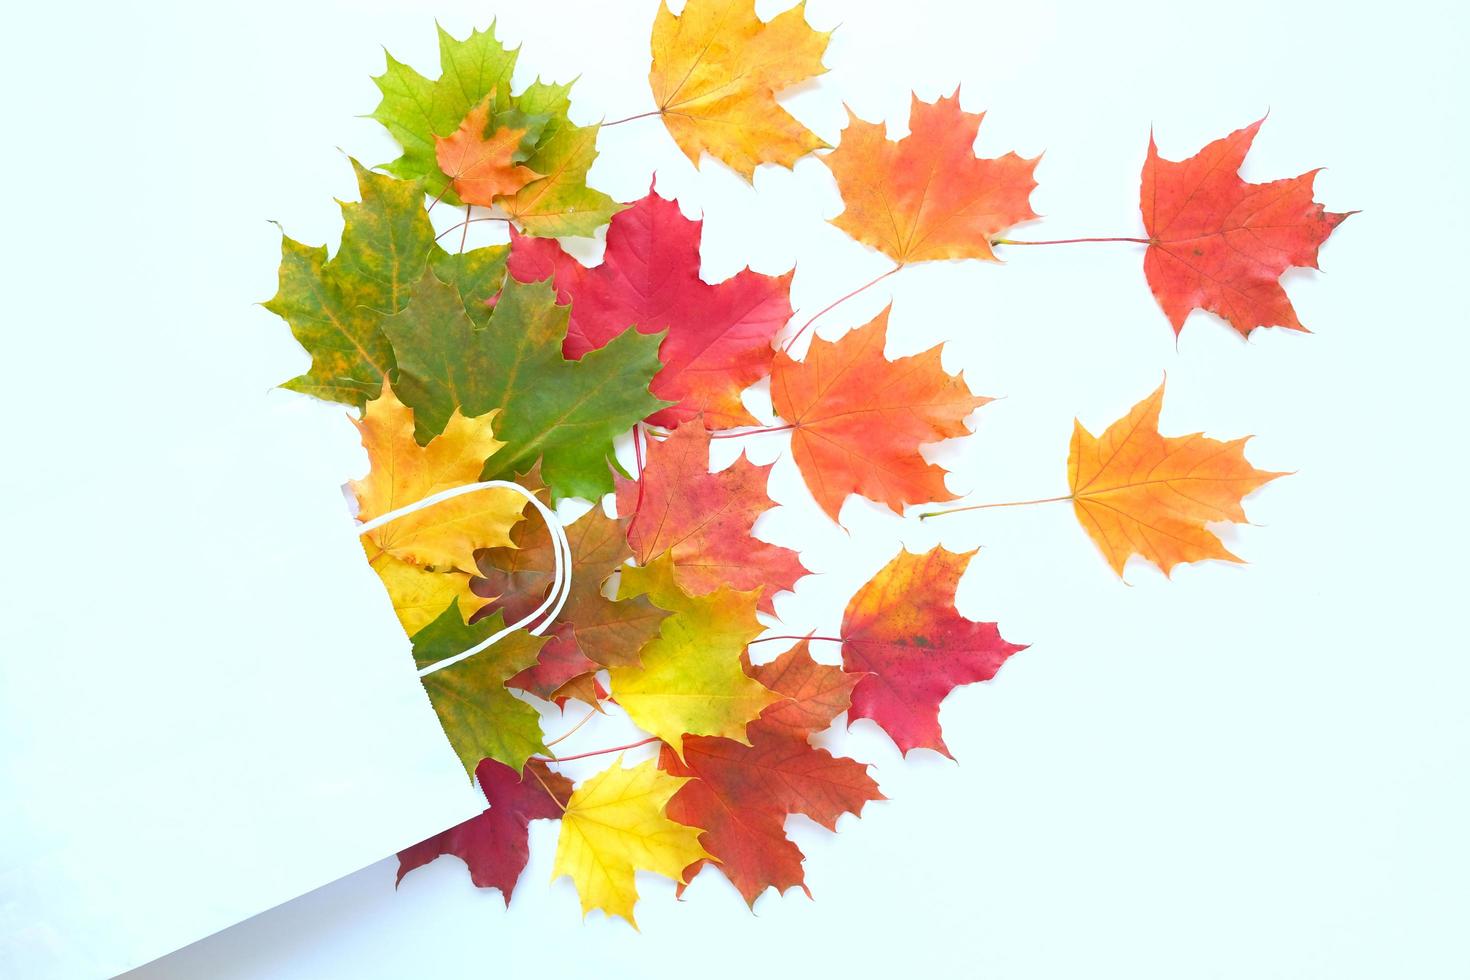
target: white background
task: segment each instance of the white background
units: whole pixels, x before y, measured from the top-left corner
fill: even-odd
[[[1317,199],[1354,215],[1322,251],[1326,274],[1289,273],[1286,286],[1312,336],[1262,330],[1247,344],[1207,314],[1194,314],[1178,344],[1146,289],[1137,245],[1011,250],[1005,266],[958,262],[912,268],[822,322],[832,338],[894,300],[891,355],[946,342],[945,364],[998,401],[978,412],[976,437],[943,448],[954,490],[988,502],[1062,494],[1071,417],[1100,429],[1169,375],[1163,431],[1256,436],[1249,457],[1262,468],[1298,471],[1247,502],[1254,525],[1224,532],[1249,565],[1181,567],[1172,581],[1137,565],[1119,583],[1064,505],[992,511],[919,526],[855,501],[844,511],[850,535],[825,522],[783,460],[761,534],[800,548],[817,574],[777,603],[786,632],[835,629],[845,599],[901,546],[983,547],[960,587],[959,608],[1032,645],[989,684],[954,693],[941,716],[958,766],[921,750],[906,761],[866,721],[832,742],[870,763],[887,797],[833,835],[793,818],[814,897],[765,895],[750,914],[730,885],[706,872],[677,903],[669,881],[641,877],[640,933],[596,914],[582,923],[569,881],[548,885],[555,826],[533,824],[531,862],[509,911],[447,857],[392,887],[394,861],[379,862],[138,971],[136,978],[634,977],[927,974],[995,978],[1446,978],[1470,975],[1466,682],[1462,515],[1465,219],[1464,14],[1452,4],[809,2],[809,20],[835,33],[822,82],[786,100],[797,116],[835,143],[849,106],[904,132],[910,88],[929,100],[962,83],[966,108],[987,110],[979,151],[1045,153],[1033,204],[1047,217],[1016,236],[1138,235],[1137,180],[1151,124],[1172,159],[1272,111],[1243,174],[1263,181],[1322,166]],[[651,1],[504,3],[271,2],[239,5],[34,4],[6,34],[9,116],[5,419],[5,657],[0,680],[0,950],[17,976],[96,976],[174,947],[388,854],[474,805],[421,697],[375,581],[357,556],[336,487],[365,466],[343,413],[269,388],[305,365],[282,323],[252,304],[273,292],[278,220],[298,239],[334,242],[341,223],[331,199],[355,194],[341,149],[377,163],[394,151],[370,120],[382,45],[435,74],[434,15],[458,35],[498,14],[502,39],[525,42],[518,79],[572,79],[582,121],[645,111]],[[793,302],[810,312],[885,268],[883,261],[823,222],[841,203],[820,161],[759,172],[753,190],[716,163],[694,172],[654,119],[606,131],[593,182],[624,201],[658,184],[705,220],[705,278],[797,268]],[[612,725],[565,743],[568,751],[608,744],[622,732]],[[778,435],[751,448],[761,463],[780,454]]]

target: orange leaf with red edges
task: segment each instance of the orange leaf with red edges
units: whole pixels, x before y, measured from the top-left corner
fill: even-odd
[[[1289,267],[1317,267],[1318,248],[1350,213],[1330,213],[1312,199],[1316,169],[1296,177],[1256,185],[1242,180],[1237,174],[1265,118],[1208,145],[1191,158],[1177,162],[1160,159],[1152,136],[1143,170],[1140,203],[1149,242],[1144,261],[1146,280],[1177,335],[1191,311],[1202,308],[1218,315],[1244,336],[1261,325],[1305,330],[1278,279]]]
[[[465,204],[492,206],[497,196],[513,194],[541,175],[515,161],[527,129],[501,126],[487,133],[491,125],[490,110],[494,95],[493,91],[466,114],[457,131],[447,137],[435,135],[435,152],[439,167],[450,179],[454,191]]]
[[[974,409],[992,400],[972,393],[962,378],[944,372],[938,347],[890,362],[884,354],[888,316],[887,309],[867,325],[851,331],[833,344],[815,337],[803,361],[797,362],[783,352],[776,356],[770,392],[776,412],[793,426],[791,452],[813,496],[835,522],[848,495],[857,493],[901,513],[906,504],[956,499],[945,487],[943,468],[924,460],[919,447],[969,433],[965,420]]]
[[[866,672],[853,691],[849,719],[870,718],[890,736],[905,755],[914,748],[929,748],[951,757],[939,725],[939,705],[956,686],[990,680],[1011,655],[1026,648],[1003,640],[996,624],[971,621],[960,614],[954,604],[955,589],[974,552],[959,555],[937,547],[919,556],[902,551],[854,596],[845,610],[841,631],[844,665],[848,670]]]
[[[772,338],[791,316],[789,292],[792,275],[768,276],[746,269],[719,283],[709,284],[700,277],[702,221],[685,219],[676,202],[651,193],[611,219],[603,262],[587,269],[552,239],[527,237],[512,231],[512,246],[507,268],[518,281],[531,282],[553,277],[559,303],[572,305],[563,353],[573,360],[604,345],[631,325],[646,335],[668,330],[658,352],[662,365],[649,387],[656,397],[676,403],[649,416],[650,423],[671,427],[698,417],[710,428],[757,424],[741,403],[741,391],[771,373]]]
[[[705,595],[724,585],[743,591],[762,589],[762,608],[770,609],[773,594],[790,588],[806,571],[795,552],[751,536],[756,519],[773,505],[766,492],[770,466],[756,466],[742,456],[724,470],[712,474],[709,469],[710,436],[701,424],[691,423],[680,426],[666,440],[649,442],[647,462],[638,481],[618,480],[617,495],[619,513],[629,514],[628,535],[636,560],[644,564],[667,551],[673,560],[675,581],[691,595]]]
[[[839,146],[823,159],[836,178],[845,208],[832,222],[857,240],[880,250],[901,264],[930,260],[970,258],[995,261],[990,242],[1013,225],[1038,217],[1029,204],[1037,159],[1025,159],[1012,152],[994,160],[976,156],[974,146],[984,114],[962,111],[957,90],[953,96],[928,103],[912,99],[909,136],[895,142],[887,139],[884,125],[867,123],[849,112],[850,121]]]
[[[1196,433],[1180,437],[1164,437],[1157,430],[1164,392],[1164,384],[1096,438],[1076,421],[1069,458],[1069,482],[1077,518],[1120,576],[1129,557],[1137,553],[1167,573],[1177,564],[1209,559],[1240,562],[1206,526],[1209,522],[1245,522],[1241,498],[1285,473],[1257,470],[1245,460],[1244,449],[1249,437],[1224,442]]]

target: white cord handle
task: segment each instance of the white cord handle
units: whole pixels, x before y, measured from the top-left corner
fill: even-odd
[[[359,526],[359,535],[365,535],[391,522],[450,499],[485,489],[508,489],[519,493],[535,506],[546,524],[552,540],[554,568],[553,588],[541,605],[525,617],[486,638],[469,649],[420,669],[418,673],[421,677],[455,664],[488,648],[505,636],[521,628],[528,628],[533,635],[540,635],[557,619],[571,590],[571,552],[565,530],[553,511],[526,488],[513,482],[493,480],[473,483],[447,489],[379,516]]]

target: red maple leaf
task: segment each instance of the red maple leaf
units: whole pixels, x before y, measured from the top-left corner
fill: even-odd
[[[773,506],[766,489],[771,466],[755,466],[743,456],[717,474],[709,471],[710,434],[699,424],[683,424],[662,442],[650,441],[647,462],[638,481],[618,480],[617,503],[620,514],[637,514],[628,521],[628,540],[640,565],[667,551],[671,553],[677,582],[692,595],[704,595],[724,585],[740,590],[764,589],[761,605],[769,609],[773,594],[790,588],[806,572],[795,551],[753,538],[752,530],[758,516]]]
[[[867,801],[884,799],[862,763],[834,756],[800,738],[766,729],[758,721],[749,727],[750,746],[723,737],[685,736],[683,763],[668,747],[662,751],[661,766],[675,775],[693,777],[668,803],[667,814],[672,820],[702,829],[701,845],[721,862],[718,866],[751,905],[768,886],[783,891],[797,885],[807,892],[801,865],[804,856],[783,830],[786,816],[801,813],[834,832],[837,818],[844,813],[859,814]],[[701,862],[686,870],[686,881],[700,869]]]
[[[531,819],[559,819],[573,789],[571,781],[549,770],[543,762],[530,761],[523,775],[488,757],[479,764],[475,774],[490,806],[481,814],[398,853],[400,864],[397,879],[400,884],[405,874],[448,853],[463,859],[469,869],[476,887],[500,889],[507,905],[528,857],[528,824]]]
[[[848,670],[867,672],[853,690],[849,719],[870,718],[888,733],[904,754],[918,747],[930,748],[951,757],[938,724],[940,703],[956,686],[989,680],[1010,656],[1026,647],[1004,641],[995,623],[973,622],[959,615],[953,600],[959,580],[973,553],[955,554],[938,547],[920,556],[903,551],[857,592],[845,610],[841,632],[844,664]]]
[[[772,277],[745,270],[714,286],[700,279],[701,221],[684,219],[677,204],[651,192],[611,220],[603,263],[590,269],[581,264],[552,239],[523,236],[513,230],[508,270],[518,281],[529,282],[554,277],[559,302],[572,307],[563,353],[573,359],[603,346],[631,324],[646,335],[668,330],[659,354],[663,366],[650,385],[653,395],[677,403],[648,417],[651,423],[671,427],[699,416],[710,429],[757,423],[740,402],[740,392],[771,372],[772,338],[791,316],[789,293],[791,274]]]
[[[1144,263],[1148,284],[1178,335],[1192,309],[1204,309],[1218,314],[1244,336],[1260,325],[1305,330],[1278,279],[1290,267],[1317,267],[1318,248],[1350,213],[1330,213],[1312,199],[1316,169],[1296,177],[1256,185],[1242,180],[1237,173],[1264,118],[1208,145],[1191,158],[1177,162],[1160,159],[1152,136],[1143,170],[1140,203],[1149,241]]]
[[[564,622],[558,624],[549,634],[549,640],[541,647],[535,664],[508,679],[505,686],[522,690],[563,707],[569,696],[594,703],[606,695],[594,675],[600,666],[586,657],[580,646],[572,624]]]

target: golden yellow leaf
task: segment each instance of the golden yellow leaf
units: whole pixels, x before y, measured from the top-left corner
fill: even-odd
[[[719,159],[749,180],[758,164],[769,162],[789,167],[807,153],[828,145],[777,104],[777,93],[825,72],[822,61],[830,33],[814,31],[806,23],[802,4],[764,23],[756,16],[754,0],[689,0],[678,17],[662,4],[653,26],[650,84],[663,121],[679,147],[697,166],[704,151]]]
[[[634,873],[639,870],[651,871],[684,883],[686,868],[711,857],[699,844],[700,829],[675,823],[664,814],[669,799],[689,780],[661,772],[653,759],[628,770],[619,761],[582,784],[572,793],[563,818],[552,877],[570,876],[579,894],[583,915],[594,908],[625,919],[636,928],[633,909],[638,898]]]
[[[684,734],[724,736],[747,744],[746,727],[766,706],[784,699],[745,674],[740,658],[749,642],[764,630],[755,613],[760,590],[741,592],[724,586],[706,595],[691,597],[675,582],[673,562],[667,552],[645,566],[622,568],[619,599],[645,594],[654,605],[673,614],[662,622],[659,635],[642,648],[639,667],[613,667],[609,672],[612,696],[635,724],[664,741],[678,753]]]
[[[1210,522],[1245,522],[1241,498],[1284,473],[1257,470],[1244,459],[1244,447],[1249,437],[1223,442],[1196,433],[1180,437],[1163,437],[1157,430],[1164,393],[1164,384],[1096,438],[1077,421],[1069,455],[1069,479],[1076,516],[1120,576],[1130,555],[1138,554],[1167,573],[1177,564],[1209,559],[1239,561],[1205,525]]]
[[[411,637],[438,617],[451,602],[457,601],[461,617],[467,620],[486,600],[470,591],[470,574],[456,571],[439,572],[403,561],[383,551],[374,542],[363,540],[363,546],[372,567],[379,577],[388,593],[396,614],[407,635]]]
[[[413,410],[401,403],[385,379],[380,397],[368,402],[362,420],[354,420],[371,463],[367,477],[350,483],[359,505],[359,518],[365,522],[441,491],[478,481],[486,459],[504,444],[495,438],[491,427],[497,411],[466,419],[456,410],[441,433],[422,447],[415,442]],[[365,536],[378,551],[411,563],[443,570],[475,571],[474,550],[510,545],[509,529],[521,518],[525,498],[511,490],[489,489],[455,498],[391,522]]]

